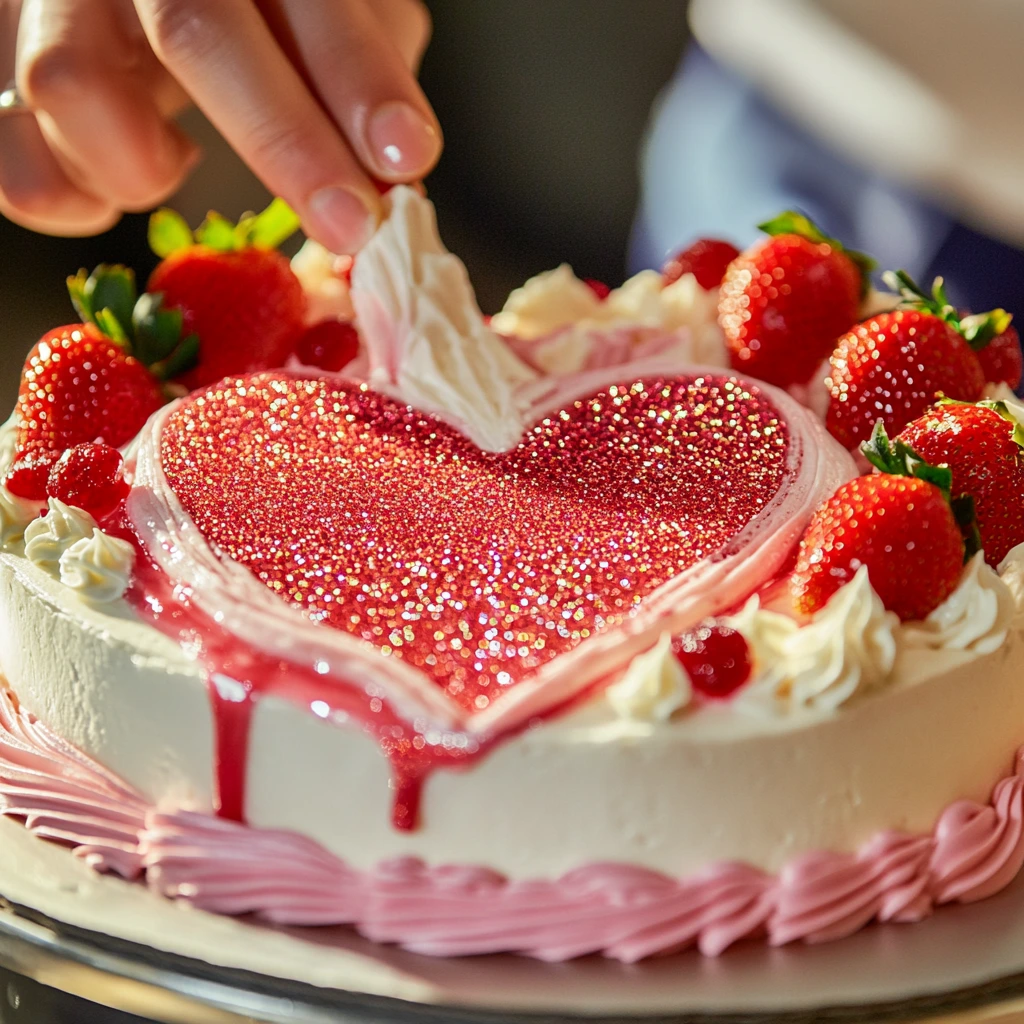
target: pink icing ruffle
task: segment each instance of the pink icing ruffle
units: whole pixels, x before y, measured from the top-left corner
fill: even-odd
[[[694,946],[713,957],[744,937],[763,937],[774,946],[797,940],[819,942],[844,937],[872,921],[919,921],[940,904],[980,900],[1006,887],[1024,863],[1024,749],[1016,756],[1013,773],[996,784],[990,805],[960,800],[945,810],[931,835],[880,834],[855,854],[816,852],[797,858],[775,877],[743,864],[722,863],[684,880],[624,864],[591,864],[553,880],[512,881],[482,867],[430,866],[410,857],[383,862],[371,871],[358,871],[301,834],[250,827],[192,811],[160,811],[109,772],[53,734],[19,706],[12,694],[0,691],[0,813],[23,819],[33,834],[67,844],[93,868],[132,878],[143,873],[152,890],[219,914],[253,913],[271,922],[289,925],[350,924],[366,937],[426,954],[444,956],[513,951],[552,962],[597,952],[628,963]]]

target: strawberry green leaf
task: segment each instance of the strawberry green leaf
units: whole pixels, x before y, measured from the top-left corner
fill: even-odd
[[[862,444],[861,451],[870,464],[882,472],[902,475],[903,467],[896,456],[884,426],[883,420],[879,419],[876,423],[870,439]]]
[[[946,465],[933,465],[927,462],[912,448],[898,438],[894,441],[890,441],[882,420],[878,420],[872,433],[871,439],[861,446],[861,450],[868,462],[883,473],[899,476],[910,476],[932,484],[939,488],[948,501],[952,484],[952,471]]]
[[[979,407],[990,409],[1013,426],[1012,439],[1018,447],[1024,450],[1024,424],[1013,414],[1005,401],[999,400],[983,400],[976,403]],[[951,400],[944,400],[944,404]]]
[[[86,292],[89,298],[89,305],[94,310],[107,310],[115,317],[121,328],[121,334],[127,340],[131,329],[132,312],[137,296],[137,292],[134,273],[131,269],[120,265],[100,265],[93,272],[86,283]]]
[[[244,240],[244,244],[260,248],[275,249],[300,228],[300,218],[283,199],[275,198],[266,209],[257,215],[247,215],[240,220],[238,230]]]
[[[227,252],[234,251],[240,248],[235,227],[229,220],[214,211],[210,211],[205,219],[195,233],[195,239],[199,243],[220,252]]]
[[[918,309],[930,313],[948,323],[963,336],[973,350],[978,351],[1009,327],[1013,315],[1002,309],[997,309],[982,313],[961,317],[955,306],[949,301],[942,277],[935,277],[930,296],[903,269],[895,272],[888,271],[883,274],[883,280],[889,288],[901,296],[900,308]]]
[[[119,346],[125,349],[130,349],[129,339],[123,327],[113,311],[108,308],[98,310],[95,314],[94,322],[109,339]]]
[[[167,208],[160,208],[150,216],[148,231],[148,242],[153,252],[160,258],[165,258],[174,253],[187,248],[194,244],[193,234],[184,218],[175,211]]]
[[[134,333],[134,355],[147,366],[165,359],[174,351],[181,341],[183,318],[181,311],[173,308],[167,309],[162,308],[162,295],[158,293],[146,293],[140,297],[133,310],[132,321]]]
[[[93,322],[93,312],[90,297],[87,291],[88,275],[87,271],[83,268],[76,275],[70,276],[66,279],[68,291],[73,305],[78,315],[83,323]]]
[[[974,314],[961,318],[959,322],[960,332],[975,351],[982,349],[993,339],[1007,330],[1012,320],[1012,314],[1001,308],[978,314]]]
[[[198,361],[200,343],[198,335],[193,333],[184,338],[175,350],[165,359],[150,366],[150,372],[159,380],[168,381],[192,368]]]
[[[954,516],[964,538],[965,552],[965,562],[975,555],[982,547],[982,542],[976,514],[974,497],[966,493],[951,499],[950,503]]]
[[[770,235],[775,236],[786,234],[795,234],[815,243],[830,243],[834,241],[821,230],[809,217],[795,210],[786,210],[769,220],[758,225],[758,229]]]

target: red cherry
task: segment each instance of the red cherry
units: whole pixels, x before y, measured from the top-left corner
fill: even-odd
[[[595,294],[599,301],[604,301],[608,296],[612,290],[609,285],[597,279],[588,278],[583,281],[591,290]]]
[[[305,365],[331,372],[339,371],[356,357],[359,346],[359,337],[355,328],[351,323],[328,318],[308,328],[301,337],[296,348],[296,357]]]
[[[748,644],[742,634],[729,627],[711,622],[706,622],[675,640],[672,651],[687,673],[696,691],[714,699],[728,697],[749,679],[752,669]]]
[[[44,500],[47,496],[47,482],[51,469],[59,456],[58,452],[43,448],[35,448],[26,452],[14,463],[4,480],[4,484],[11,493],[17,496],[32,500]]]
[[[89,512],[95,519],[101,520],[118,508],[128,495],[130,486],[124,477],[122,456],[116,448],[100,443],[85,443],[66,450],[50,471],[47,486],[47,495]]]
[[[663,285],[667,286],[673,283],[686,273],[692,273],[702,288],[708,291],[715,289],[720,285],[728,265],[741,253],[735,246],[724,240],[704,238],[697,241],[687,248],[680,251],[666,261],[662,268]]]

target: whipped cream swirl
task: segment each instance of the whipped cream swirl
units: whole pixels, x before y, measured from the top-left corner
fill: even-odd
[[[61,554],[59,561],[59,570],[61,582],[92,602],[107,603],[122,597],[130,581],[135,552],[131,545],[125,541],[108,535],[98,528],[93,528],[91,536],[76,541]]]
[[[620,718],[650,722],[665,722],[692,700],[692,686],[690,678],[672,651],[672,637],[665,632],[654,647],[633,659],[621,679],[605,691],[607,701]]]
[[[908,647],[966,651],[978,654],[986,654],[997,650],[1005,641],[1016,612],[1016,602],[1008,586],[985,561],[981,551],[971,559],[956,590],[923,621],[905,624],[902,636]]]
[[[536,375],[483,320],[464,264],[440,242],[433,205],[411,188],[398,185],[384,197],[390,212],[354,263],[351,295],[370,362],[369,385],[452,424],[485,451],[511,450],[522,439],[525,405],[519,394],[520,387],[536,379]]]
[[[17,553],[22,549],[26,528],[39,517],[40,507],[39,503],[26,500],[15,495],[4,486],[0,484],[0,549]]]
[[[63,554],[78,541],[90,537],[97,524],[89,513],[79,508],[68,505],[56,498],[49,498],[47,514],[29,524],[24,533],[25,555],[32,563],[55,577],[60,576],[60,561]]]
[[[502,311],[493,317],[491,327],[512,339],[521,355],[548,374],[564,374],[606,364],[609,347],[616,352],[616,361],[669,354],[683,361],[712,366],[727,366],[723,336],[717,322],[717,291],[705,291],[690,273],[665,287],[659,272],[643,270],[601,300],[585,282],[578,279],[566,263],[555,269],[539,274],[511,293]]]
[[[885,609],[869,582],[867,567],[861,565],[852,581],[843,587],[803,626],[786,616],[760,608],[757,597],[751,598],[741,613],[726,621],[746,637],[753,653],[757,676],[738,698],[738,706],[787,710],[803,708],[833,711],[856,696],[881,687],[889,678],[896,658],[898,617]]]
[[[1024,632],[1024,542],[1011,549],[1006,555],[998,568],[1000,578],[1009,591],[1014,603],[1014,612],[1010,627],[1017,632]]]

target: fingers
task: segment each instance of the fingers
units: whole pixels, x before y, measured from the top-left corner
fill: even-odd
[[[431,35],[431,18],[425,6],[418,0],[377,0],[370,8],[380,23],[384,32],[400,52],[406,65],[413,73],[417,72]]]
[[[369,237],[379,213],[378,192],[336,126],[274,38],[266,21],[250,0],[135,0],[137,11],[155,53],[270,190],[286,199],[298,212],[308,233],[334,252],[355,252]]]
[[[365,167],[376,176],[388,181],[411,181],[421,178],[432,168],[441,152],[440,126],[410,69],[409,57],[419,56],[429,28],[419,5],[403,0],[392,0],[378,6],[362,0],[334,0],[330,3],[311,3],[306,0],[267,0],[260,6],[279,34],[293,40],[307,79]]]
[[[29,112],[0,118],[0,213],[16,223],[35,231],[64,235],[90,235],[106,230],[119,219],[120,212],[109,203],[83,191],[72,182],[50,150],[34,117]]]
[[[198,155],[195,146],[162,115],[139,58],[140,48],[126,34],[123,23],[115,16],[119,6],[104,0],[26,0],[18,36],[17,79],[22,96],[36,113],[42,134],[67,175],[80,189],[123,209],[145,209],[158,203],[176,190]]]

